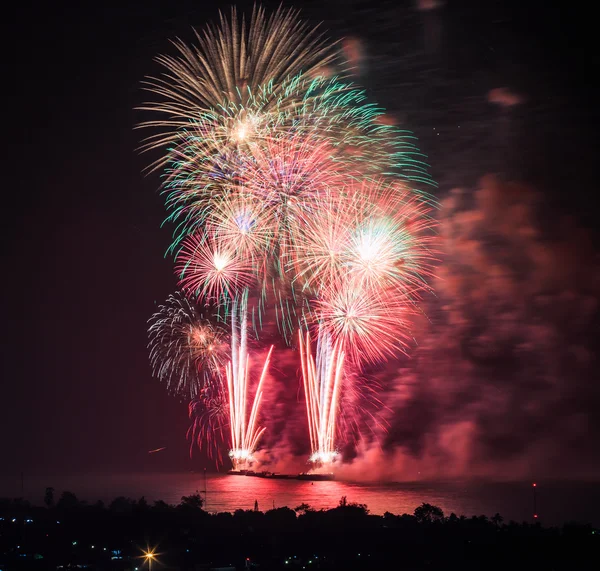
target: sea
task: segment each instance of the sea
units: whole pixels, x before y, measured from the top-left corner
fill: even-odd
[[[64,489],[75,493],[79,499],[92,503],[100,499],[107,504],[118,495],[136,499],[143,497],[150,502],[161,500],[171,504],[178,504],[183,496],[199,492],[205,500],[205,509],[210,512],[217,512],[253,509],[256,501],[261,511],[286,506],[293,509],[304,502],[315,509],[326,509],[336,507],[344,496],[348,502],[364,503],[373,515],[388,512],[396,514],[412,513],[423,502],[439,506],[447,516],[451,513],[468,516],[502,514],[504,521],[531,522],[535,513],[543,525],[561,525],[568,522],[588,523],[600,527],[600,483],[568,481],[508,482],[499,483],[458,481],[444,482],[361,483],[346,481],[321,481],[279,480],[226,474],[182,472],[178,473],[75,474],[32,478],[13,474],[0,476],[0,497],[22,497],[35,504],[43,505],[43,498],[46,486],[54,487],[57,499]]]

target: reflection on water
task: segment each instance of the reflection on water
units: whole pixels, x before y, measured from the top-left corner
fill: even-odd
[[[371,513],[382,514],[388,511],[396,514],[411,513],[424,501],[441,507],[446,514],[484,515],[491,516],[499,511],[506,520],[530,521],[533,513],[533,499],[531,483],[397,483],[367,484],[332,481],[315,482],[292,480],[275,480],[251,477],[208,474],[206,480],[207,511],[234,511],[238,509],[253,509],[256,499],[262,512],[275,507],[287,506],[292,508],[306,502],[316,509],[335,507],[343,495],[349,502],[366,503]],[[178,503],[183,495],[189,495],[197,490],[204,495],[205,483],[204,475],[191,473],[171,474],[84,474],[65,477],[25,479],[24,497],[41,506],[46,486],[54,486],[57,496],[64,490],[71,490],[81,499],[91,502],[100,499],[108,503],[117,496],[136,498],[143,496],[149,501],[160,499],[173,504]],[[599,526],[600,487],[594,484],[577,483],[537,482],[537,504],[542,523],[559,524],[569,520],[589,522]],[[0,497],[16,497],[21,495],[19,475],[3,475],[0,480]]]

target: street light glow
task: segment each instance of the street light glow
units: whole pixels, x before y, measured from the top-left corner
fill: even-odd
[[[155,551],[156,548],[152,548],[147,547],[146,550],[142,549],[143,556],[142,554],[141,558],[143,558],[145,563],[147,563],[149,571],[150,570],[152,570],[152,563],[156,561],[157,562],[158,562],[157,555],[158,555]]]

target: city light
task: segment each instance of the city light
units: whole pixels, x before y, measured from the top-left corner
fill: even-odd
[[[142,557],[143,557],[148,566],[149,571],[153,570],[152,569],[152,565],[153,561],[157,561],[157,555],[154,548],[150,549],[149,546],[143,553]]]

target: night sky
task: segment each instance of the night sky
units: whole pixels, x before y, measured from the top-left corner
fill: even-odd
[[[592,442],[600,436],[597,356],[600,282],[595,227],[597,216],[597,113],[596,62],[592,58],[591,13],[572,2],[551,10],[546,3],[452,2],[433,12],[414,11],[412,2],[327,0],[296,2],[306,19],[323,23],[333,39],[347,37],[346,54],[358,64],[358,80],[399,124],[415,132],[439,183],[440,217],[445,246],[436,298],[428,301],[429,322],[415,326],[419,346],[412,355],[379,371],[389,425],[383,452],[409,471],[419,458],[433,476],[449,464],[457,474],[515,470],[518,476],[561,466],[560,476],[598,475],[600,464]],[[199,468],[203,459],[188,460],[187,404],[169,396],[151,374],[147,360],[146,320],[176,286],[171,261],[163,256],[170,241],[170,228],[159,228],[164,215],[158,176],[141,174],[150,159],[135,152],[142,135],[133,127],[145,117],[133,109],[145,100],[140,83],[146,75],[159,72],[152,57],[171,50],[169,38],[192,39],[192,26],[200,27],[231,3],[146,0],[142,2],[16,4],[3,15],[10,44],[4,51],[4,150],[2,383],[0,387],[0,471],[6,473]],[[521,103],[510,108],[488,101],[489,90],[503,88],[519,96]],[[478,182],[487,173],[532,184],[537,191],[504,187],[504,183]],[[298,423],[286,438],[302,439],[302,403],[298,404]],[[298,382],[291,373],[282,383],[295,399]],[[166,451],[148,457],[147,450],[165,446]]]

